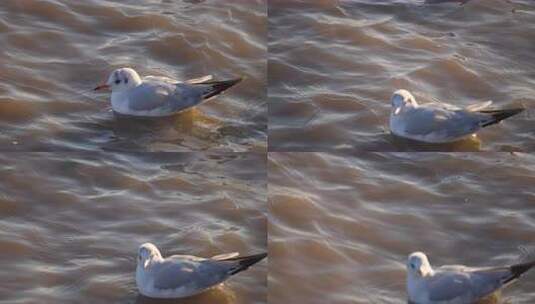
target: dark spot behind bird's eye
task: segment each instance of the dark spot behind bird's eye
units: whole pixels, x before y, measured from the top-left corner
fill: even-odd
[[[126,79],[124,81],[126,85],[128,82],[128,78],[124,78]]]

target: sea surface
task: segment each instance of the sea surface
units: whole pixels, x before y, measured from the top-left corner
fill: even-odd
[[[271,303],[394,304],[407,303],[405,283],[405,265],[408,254],[415,251],[425,251],[432,265],[461,264],[476,266],[499,266],[535,259],[535,212],[534,207],[535,157],[529,154],[491,153],[442,154],[434,153],[363,153],[355,156],[315,153],[281,153],[270,153],[268,164],[269,176],[269,298]],[[535,272],[531,271],[515,284],[505,289],[502,295],[484,303],[530,304],[535,302]]]
[[[109,150],[118,151],[264,151],[267,147],[266,59],[267,53],[267,5],[265,0],[230,1],[204,0],[132,0],[118,1],[96,0],[2,0],[0,6],[0,150],[19,151]],[[142,75],[160,75],[184,80],[212,74],[217,80],[245,76],[244,81],[220,96],[182,114],[166,119],[145,120],[116,117],[111,110],[108,94],[95,93],[91,90],[105,80],[113,69],[124,66],[135,68]]]
[[[427,4],[422,0],[271,0],[269,4],[269,151],[324,151],[347,150],[385,151],[535,151],[535,133],[533,129],[535,74],[535,0],[472,0],[462,7],[457,3]],[[424,145],[395,138],[390,133],[388,126],[391,94],[400,87],[410,90],[419,102],[441,101],[460,106],[466,106],[478,101],[494,100],[494,107],[502,108],[522,106],[527,109],[524,113],[481,131],[478,138],[447,145]]]
[[[152,242],[160,248],[162,255],[189,254],[208,257],[227,252],[239,252],[245,255],[267,251],[267,190],[265,154],[210,154],[202,156],[188,153],[121,154],[97,153],[0,153],[0,303],[180,303],[265,304],[267,295],[267,262],[263,261],[230,279],[222,286],[183,301],[154,301],[139,295],[135,282],[137,247],[144,242]]]

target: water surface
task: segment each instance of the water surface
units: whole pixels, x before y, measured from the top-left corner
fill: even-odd
[[[266,103],[266,35],[267,25],[266,2],[262,0],[220,2],[215,0],[197,1],[136,0],[122,1],[86,0],[3,0],[0,6],[0,68],[0,149],[22,151],[106,150],[123,151],[186,151],[199,150],[222,151],[262,151],[266,149],[267,108]],[[225,94],[170,119],[142,120],[116,118],[110,110],[109,94],[97,94],[91,90],[106,79],[111,71],[122,66],[134,67],[141,75],[161,75],[183,80],[211,74],[218,80],[242,76],[246,79]]]
[[[266,303],[267,291],[267,262],[264,261],[237,275],[220,287],[184,301],[153,301],[138,294],[135,282],[137,247],[144,242],[152,242],[158,246],[164,256],[175,254],[190,254],[209,257],[220,253],[237,251],[243,254],[252,254],[266,251],[267,225],[267,194],[265,154],[222,154],[201,156],[187,153],[153,154],[47,153],[5,153],[0,155],[0,262],[0,302],[5,303],[224,303],[256,304]]]
[[[478,266],[504,265],[535,258],[535,212],[534,207],[535,157],[527,154],[492,153],[460,154],[415,153],[383,154],[364,153],[354,157],[318,153],[270,153],[268,165],[269,175],[269,250],[270,254],[269,295],[271,303],[363,303],[398,304],[407,303],[405,288],[405,262],[409,253],[424,250],[434,265],[459,264]],[[504,290],[501,303],[528,304],[535,302],[535,271],[531,270],[522,280]]]
[[[343,150],[400,151],[428,150],[441,151],[535,151],[533,126],[535,73],[535,1],[526,1],[474,0],[463,6],[456,4],[428,5],[422,1],[330,0],[290,1],[274,0],[269,2],[269,96],[270,102],[269,149],[275,151],[324,151]],[[450,145],[424,145],[397,139],[390,135],[388,124],[391,94],[400,87],[411,90],[419,102],[442,101],[464,107],[476,101],[493,100],[496,107],[527,107],[526,112],[480,132],[478,140],[470,140]]]

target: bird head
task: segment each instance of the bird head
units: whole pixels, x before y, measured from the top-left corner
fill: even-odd
[[[409,275],[416,277],[424,277],[433,274],[433,270],[429,262],[427,257],[424,253],[420,252],[415,252],[410,254],[407,260],[407,270]]]
[[[115,70],[110,74],[106,83],[102,84],[98,86],[93,90],[97,91],[98,90],[109,89],[113,92],[117,92],[121,91],[138,86],[142,82],[140,77],[136,71],[130,68],[120,68]]]
[[[156,246],[154,244],[150,243],[144,243],[139,247],[138,252],[137,262],[139,267],[140,266],[146,268],[151,261],[156,258],[161,259],[162,257],[160,252]]]
[[[404,107],[409,106],[417,107],[418,105],[415,100],[414,96],[408,91],[403,89],[401,89],[394,92],[391,98],[392,110],[392,111],[394,115],[398,115]]]

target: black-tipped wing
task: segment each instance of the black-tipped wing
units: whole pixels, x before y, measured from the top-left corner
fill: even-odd
[[[234,264],[229,271],[229,275],[233,275],[247,269],[251,266],[261,261],[262,260],[267,257],[267,253],[262,253],[254,255],[242,257],[236,257],[223,260],[221,261],[229,262],[233,264]]]
[[[509,278],[508,277],[504,283],[507,284],[517,279],[526,272],[532,268],[535,267],[535,261],[534,261],[526,263],[518,264],[517,264],[510,267],[511,276]]]
[[[198,86],[202,86],[203,88],[203,99],[208,99],[218,95],[222,93],[231,87],[242,81],[242,78],[237,78],[235,79],[228,80],[222,81],[214,81],[199,83]]]
[[[129,108],[134,111],[155,111],[159,113],[175,113],[197,105],[203,101],[220,94],[229,88],[241,81],[242,78],[224,81],[206,81],[198,83],[178,83],[174,84],[147,77],[145,82],[141,85],[132,90],[128,97],[129,101]]]
[[[492,110],[484,110],[478,111],[478,113],[487,114],[485,115],[490,115],[489,119],[485,121],[482,123],[482,127],[485,127],[496,124],[505,119],[520,113],[525,110],[523,109],[525,108],[512,108],[514,109]]]

